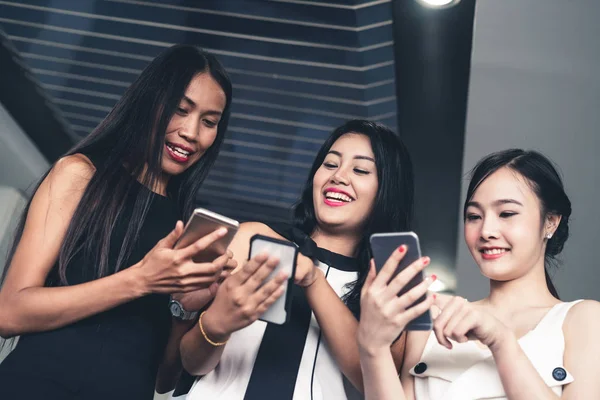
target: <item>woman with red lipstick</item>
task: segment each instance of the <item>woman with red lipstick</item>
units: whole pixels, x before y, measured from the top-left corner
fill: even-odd
[[[368,237],[375,232],[408,230],[413,207],[413,183],[412,166],[407,150],[397,135],[384,126],[369,121],[353,120],[336,129],[323,145],[315,158],[299,202],[295,207],[293,224],[285,226],[268,226],[255,222],[243,224],[230,247],[239,264],[244,261],[249,249],[249,238],[258,233],[295,242],[304,256],[299,257],[290,322],[280,326],[255,320],[261,315],[247,300],[254,291],[238,291],[235,296],[229,295],[235,288],[228,277],[202,318],[203,330],[191,329],[181,342],[183,366],[192,374],[198,377],[187,399],[345,399],[358,397],[363,384],[361,375],[356,335],[360,291],[367,274],[370,257]],[[398,366],[405,347],[403,338],[392,347],[392,354]]]
[[[228,122],[232,89],[228,74],[213,56],[192,46],[179,45],[167,49],[148,65],[99,126],[57,162],[42,179],[24,213],[8,262],[8,267],[0,293],[0,334],[4,337],[21,336],[18,345],[0,366],[0,399],[152,399],[155,389],[166,392],[173,387],[181,368],[178,351],[180,338],[196,320],[180,320],[170,312],[170,294],[176,294],[180,303],[190,312],[203,307],[225,270],[235,265],[229,252],[210,263],[194,263],[191,258],[225,232],[216,231],[183,250],[172,250],[182,230],[182,223],[193,211],[196,193],[217,157]]]
[[[413,399],[417,400],[500,399],[520,400],[541,399],[600,399],[599,365],[596,358],[600,351],[600,343],[595,336],[600,328],[600,303],[588,300],[561,301],[546,269],[562,250],[568,236],[571,205],[557,171],[548,159],[534,151],[508,150],[490,155],[479,162],[473,171],[464,208],[464,233],[467,246],[483,274],[490,279],[490,295],[484,299],[472,303],[461,297],[437,297],[431,309],[435,317],[433,332],[410,332],[407,337],[407,352],[399,380],[388,354],[389,345],[410,319],[401,307],[394,312],[386,312],[394,300],[376,301],[375,296],[393,299],[389,294],[398,288],[379,281],[372,272],[363,288],[362,313],[358,336],[367,399]]]

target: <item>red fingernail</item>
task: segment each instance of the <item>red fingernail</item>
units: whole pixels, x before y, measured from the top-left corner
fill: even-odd
[[[423,265],[428,265],[430,261],[430,258],[428,257],[426,257],[423,262]]]
[[[402,245],[398,247],[398,251],[401,253],[404,253],[406,248],[406,246],[404,245]]]
[[[431,280],[434,281],[437,279],[437,276],[434,274],[431,275]]]

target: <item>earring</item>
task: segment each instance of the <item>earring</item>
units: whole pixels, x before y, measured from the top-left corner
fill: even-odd
[[[552,238],[553,234],[552,233],[548,233],[546,236],[546,237],[548,240]]]

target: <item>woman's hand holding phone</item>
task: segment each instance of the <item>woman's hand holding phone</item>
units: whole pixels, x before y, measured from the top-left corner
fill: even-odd
[[[205,307],[215,296],[220,284],[226,279],[237,266],[237,261],[231,257],[233,257],[233,253],[229,250],[227,250],[227,254],[223,255],[228,257],[227,263],[224,267],[218,280],[205,289],[201,289],[185,293],[174,293],[171,295],[173,299],[179,301],[185,310],[190,311],[198,311]],[[216,259],[215,262],[219,262]]]
[[[360,349],[369,354],[373,354],[380,350],[387,351],[409,322],[426,312],[433,303],[433,296],[429,296],[423,301],[413,306],[414,303],[427,293],[428,288],[435,278],[431,276],[401,296],[397,294],[418,274],[429,264],[429,257],[422,257],[393,277],[398,265],[406,253],[406,246],[403,245],[393,252],[377,275],[375,265],[372,259],[369,273],[361,292],[361,316],[357,335]]]
[[[232,259],[232,254],[227,251],[211,262],[197,263],[193,261],[193,257],[210,247],[215,242],[227,234],[227,229],[223,228],[214,231],[194,242],[188,246],[180,249],[173,249],[183,231],[183,223],[178,221],[174,230],[156,244],[139,263],[134,266],[137,270],[144,294],[157,293],[171,294],[176,293],[186,293],[210,288],[214,284],[229,274],[229,270],[235,267],[235,263]]]
[[[264,281],[280,262],[275,258],[271,258],[264,254],[259,254],[251,259],[241,268],[224,281],[220,286],[213,301],[202,318],[203,326],[208,336],[217,341],[225,341],[232,333],[245,327],[256,321],[284,292],[284,284],[289,277],[283,272],[266,282]]]

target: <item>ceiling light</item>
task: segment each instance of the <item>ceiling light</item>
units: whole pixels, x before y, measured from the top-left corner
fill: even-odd
[[[461,1],[459,0],[416,0],[419,2],[423,5],[427,7],[434,8],[443,8],[450,7],[456,5]]]

